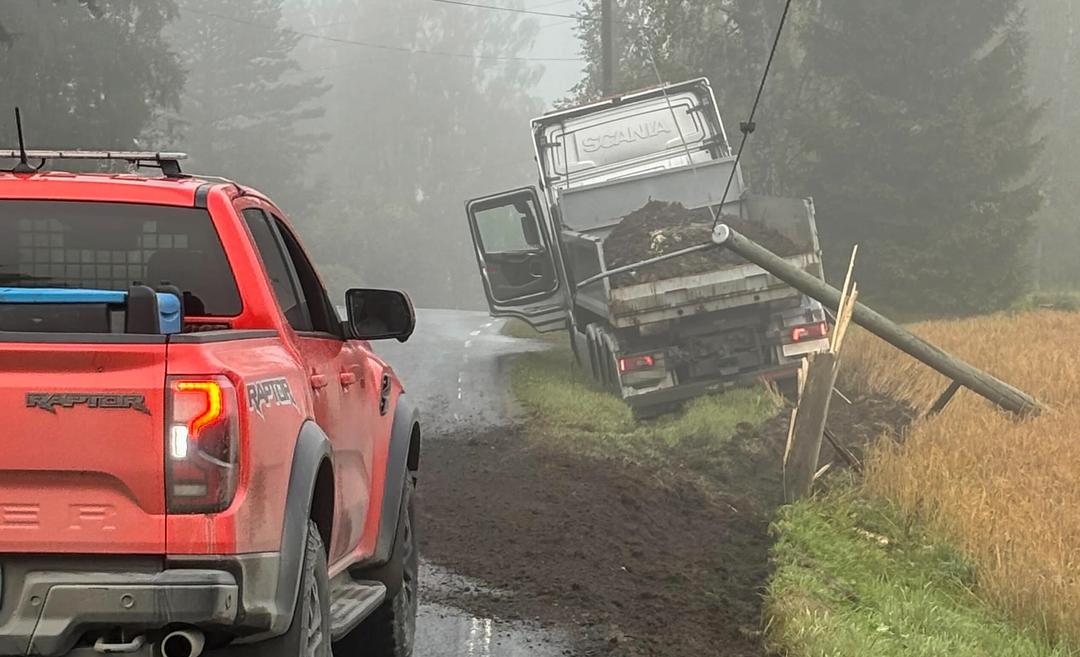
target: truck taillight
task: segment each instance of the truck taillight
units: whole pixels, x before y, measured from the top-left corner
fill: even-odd
[[[798,326],[791,329],[791,340],[794,342],[801,342],[822,339],[828,337],[828,325],[825,321],[813,324]]]
[[[643,369],[651,368],[655,366],[655,358],[651,355],[636,355],[638,356],[621,357],[617,360],[620,374],[624,374],[630,372]]]
[[[235,389],[225,377],[192,378],[188,377],[171,377],[168,382],[166,441],[166,500],[168,513],[211,513],[221,511],[230,506],[236,491],[238,476],[238,403]]]

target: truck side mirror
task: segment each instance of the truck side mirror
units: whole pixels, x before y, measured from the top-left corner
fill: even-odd
[[[396,339],[400,342],[406,342],[414,331],[416,315],[411,301],[405,293],[393,290],[367,289],[349,289],[346,293],[347,324],[351,335],[354,339],[370,340]]]

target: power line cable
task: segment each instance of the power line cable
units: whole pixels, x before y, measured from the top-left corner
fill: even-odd
[[[723,207],[729,194],[750,134],[756,130],[755,119],[781,39],[793,0],[787,0],[771,47],[769,56],[747,121],[741,124],[742,138],[720,203],[714,213],[714,230],[719,221]],[[575,19],[582,21],[598,22],[603,19],[580,15],[576,16],[561,14],[472,3],[465,0],[430,0],[437,3],[516,13]],[[649,51],[650,60],[659,84],[663,88],[665,84],[657,66],[656,59],[643,28],[630,22],[612,19],[614,22],[632,26],[640,30],[645,46]],[[682,139],[684,147],[688,147],[683,137]],[[669,109],[673,110],[668,97]],[[689,163],[693,168],[692,157]]]
[[[193,9],[182,5],[182,9],[194,13],[200,14],[227,21],[269,31],[284,31],[303,37],[345,45],[349,45],[412,54],[420,54],[478,60],[528,62],[560,62],[564,61],[583,62],[583,58],[557,58],[483,55],[437,51],[401,46],[394,46],[333,37],[300,31],[285,27],[275,27],[213,12]]]
[[[462,0],[429,0],[432,2],[443,4],[520,14],[569,19],[581,21],[594,22],[600,22],[602,19],[579,14],[575,15],[541,11],[498,6],[475,3]],[[633,26],[631,22],[615,20],[616,23]]]
[[[755,119],[790,11],[792,0],[787,0],[776,31],[769,55],[748,119],[739,125],[743,135],[721,200],[714,213],[713,230],[718,225],[724,205],[729,194],[750,134],[756,130]],[[487,5],[460,0],[430,0],[437,3],[522,14],[575,19],[581,21],[598,22],[603,19],[581,15],[572,15]],[[613,19],[613,22],[631,26],[639,30],[645,46],[648,50],[653,70],[662,89],[670,109],[674,115],[674,110],[667,95],[664,81],[661,75],[653,52],[643,28],[630,22]],[[696,171],[689,148],[680,130],[680,137],[690,159],[689,164]]]
[[[713,226],[714,231],[719,223],[724,204],[729,193],[746,145],[749,137],[756,130],[755,118],[780,41],[793,0],[787,0],[782,14],[756,96],[747,121],[741,124],[742,137],[739,148],[720,203],[715,210]]]

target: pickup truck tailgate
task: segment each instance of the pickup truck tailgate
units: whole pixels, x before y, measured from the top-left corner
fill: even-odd
[[[166,344],[162,342],[93,344],[35,343],[6,342],[0,345],[0,407],[4,411],[0,440],[0,553],[64,551],[68,552],[161,554],[165,549],[164,452],[164,395]]]

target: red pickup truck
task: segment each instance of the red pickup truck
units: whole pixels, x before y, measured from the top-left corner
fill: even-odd
[[[409,298],[396,291],[353,289],[345,297],[348,320],[343,322],[293,228],[266,195],[227,180],[189,177],[179,171],[180,154],[56,152],[28,152],[14,169],[0,176],[0,400],[5,426],[0,432],[0,655],[154,655],[196,657],[201,653],[285,656],[371,655],[401,657],[411,654],[417,603],[417,557],[411,508],[420,452],[420,419],[391,368],[371,350],[369,340],[409,338],[416,322]],[[121,160],[162,169],[161,176],[30,171],[26,164],[67,159]]]

